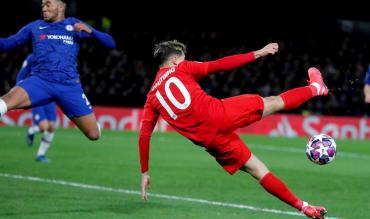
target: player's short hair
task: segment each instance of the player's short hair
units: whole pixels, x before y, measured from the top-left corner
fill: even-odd
[[[185,55],[186,53],[186,46],[182,43],[176,40],[172,40],[170,41],[164,41],[159,43],[155,45],[154,51],[154,55],[153,56],[157,64],[161,65],[172,55]]]
[[[67,6],[68,0],[56,0],[64,4],[65,8]]]

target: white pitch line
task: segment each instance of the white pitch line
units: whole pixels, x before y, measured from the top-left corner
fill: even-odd
[[[213,201],[202,199],[198,199],[187,197],[176,196],[152,193],[148,193],[149,197],[161,198],[162,199],[184,201],[194,203],[199,203],[207,205],[219,206],[226,207],[244,209],[255,211],[279,214],[298,216],[306,216],[298,212],[285,211],[273,209],[264,208],[260,208],[248,205],[236,204],[223,202]],[[140,192],[138,191],[123,189],[117,189],[103,186],[86,184],[79,183],[75,182],[71,182],[60,180],[40,178],[41,177],[24,176],[5,173],[0,173],[0,177],[15,179],[29,181],[40,182],[61,185],[80,188],[93,190],[106,191],[118,193],[123,193],[131,195],[140,195]],[[325,217],[328,219],[341,219],[334,217]]]

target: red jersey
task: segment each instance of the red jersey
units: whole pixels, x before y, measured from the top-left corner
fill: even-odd
[[[211,73],[227,70],[234,69],[254,60],[254,52],[244,54],[229,56],[221,59],[209,62],[202,62],[184,61],[176,66],[169,68],[161,68],[158,72],[154,82],[147,96],[139,137],[139,144],[141,167],[141,171],[145,173],[148,169],[149,151],[150,137],[159,116],[160,115],[178,132],[198,145],[205,146],[212,142],[217,132],[223,117],[224,110],[220,100],[210,96],[203,90],[198,83],[199,80]]]

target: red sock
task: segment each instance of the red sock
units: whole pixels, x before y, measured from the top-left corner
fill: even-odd
[[[281,180],[275,176],[270,172],[264,176],[260,181],[260,183],[264,188],[266,190],[273,195],[291,206],[299,210],[301,210],[303,203],[300,199],[297,198]]]
[[[285,110],[289,110],[295,108],[299,106],[313,97],[312,91],[311,90],[311,86],[306,86],[304,87],[300,87],[289,90],[279,95],[283,100],[284,102],[284,108]]]

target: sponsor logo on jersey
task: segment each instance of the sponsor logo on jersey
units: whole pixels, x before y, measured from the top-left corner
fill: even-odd
[[[45,40],[47,35],[43,34],[39,36],[40,40],[41,41]]]
[[[42,41],[46,39],[51,40],[62,40],[64,44],[72,45],[74,44],[74,40],[73,36],[65,35],[47,35],[44,34],[40,35],[40,41]]]
[[[74,29],[75,28],[71,25],[66,25],[65,28],[67,31],[73,31]]]

